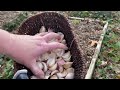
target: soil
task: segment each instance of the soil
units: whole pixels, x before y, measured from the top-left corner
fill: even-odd
[[[91,41],[92,39],[94,43],[94,41],[97,42],[98,42],[103,29],[104,24],[100,22],[96,21],[85,20],[79,21],[79,24],[74,24],[73,22],[75,21],[73,20],[70,21],[72,28],[72,32],[73,30],[74,35],[79,47],[80,48],[82,49],[84,57],[86,58],[86,70],[85,70],[86,72],[89,67],[91,61],[94,54],[95,49],[97,45],[91,46]]]
[[[14,19],[18,17],[17,16],[21,13],[26,12],[24,11],[0,11],[0,28],[2,28],[3,24],[7,22],[9,22]],[[40,13],[40,11],[27,11],[28,15],[30,16],[34,14]]]
[[[103,29],[103,24],[99,22],[95,21],[84,20],[80,21],[80,23],[79,24],[75,24],[73,20],[70,20],[70,24],[71,24],[74,35],[76,40],[77,40],[78,46],[82,49],[87,62],[86,61],[86,65],[87,69],[88,69],[90,62],[92,59],[92,57],[94,53],[96,46],[91,46],[91,40],[98,41],[100,37],[101,32]],[[19,13],[23,12],[21,11],[0,11],[0,28],[2,28],[2,25],[5,23],[10,21],[11,20],[15,19]],[[31,15],[36,14],[41,12],[35,11],[30,11],[29,14]]]

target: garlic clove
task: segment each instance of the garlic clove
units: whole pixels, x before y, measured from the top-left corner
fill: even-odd
[[[65,78],[66,79],[74,79],[74,73],[68,73]]]
[[[68,62],[68,60],[69,62],[71,58],[70,51],[69,51],[62,56],[64,60]]]
[[[57,79],[59,78],[55,75],[54,75],[49,78],[51,79]]]
[[[64,78],[67,74],[67,71],[65,70],[61,73],[63,76]]]
[[[57,63],[55,64],[51,67],[48,69],[52,71],[56,70],[57,66]]]
[[[46,30],[44,26],[42,26],[39,31],[39,33],[45,32]]]
[[[49,58],[56,58],[56,53],[55,52],[51,52],[49,55]]]
[[[58,57],[62,57],[64,55],[65,51],[66,50],[61,49],[57,49],[55,52]]]
[[[41,57],[42,60],[40,61],[44,61],[48,60],[49,56],[49,55],[50,54],[46,53],[41,56],[42,58]]]
[[[43,66],[43,71],[46,72],[48,68],[47,67],[46,63],[42,62]]]
[[[63,40],[60,42],[66,45],[66,40]]]
[[[55,74],[59,77],[57,78],[63,78],[63,75],[60,73]]]
[[[39,79],[35,76],[31,76],[31,79]]]
[[[37,64],[42,71],[43,67],[43,66],[41,62],[37,62]]]
[[[58,70],[54,70],[53,72],[52,70],[51,76],[59,72]]]
[[[71,67],[73,63],[74,62],[67,62],[62,66],[66,69],[67,69]]]
[[[47,70],[45,74],[46,76],[50,75],[52,71],[48,70]]]
[[[66,71],[69,73],[74,73],[74,68],[68,68]]]
[[[67,75],[67,71],[65,70],[61,73],[57,73],[57,76],[60,78],[62,78],[66,76]]]
[[[51,58],[49,58],[47,62],[47,66],[50,67],[54,65],[55,63],[55,58],[53,57]]]
[[[40,61],[41,63],[42,59],[40,56],[37,61],[39,62]]]
[[[59,71],[62,72],[63,72],[64,68],[63,70],[63,66],[59,66]]]
[[[63,78],[58,78],[61,79],[65,79]]]
[[[56,33],[60,35],[60,42],[63,40],[64,36],[64,34],[60,32]]]
[[[67,62],[70,62],[71,58],[71,56],[69,58],[65,58],[63,59]]]
[[[51,75],[50,76],[51,72],[49,69],[48,71],[46,71],[44,79],[49,79],[49,78]]]
[[[50,75],[47,75],[43,78],[45,79],[49,79]]]
[[[67,58],[70,57],[70,51],[66,52],[63,56],[63,58]]]
[[[62,57],[58,57],[56,60],[56,62],[64,59]]]
[[[59,64],[57,65],[61,66],[65,64],[66,62],[64,60],[60,60],[56,62]]]

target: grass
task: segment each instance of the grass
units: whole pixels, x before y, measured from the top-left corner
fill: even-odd
[[[0,63],[1,67],[0,76],[1,79],[9,79],[13,77],[13,68],[14,70],[13,64],[13,60],[8,57],[4,56],[4,57],[0,59]],[[6,59],[5,60],[5,58],[6,58]]]
[[[120,35],[119,30],[115,30],[116,28],[116,26],[112,28],[109,29],[111,30],[108,30],[107,34],[106,34],[104,39],[103,42],[100,54],[99,55],[98,59],[96,63],[96,65],[95,72],[93,76],[95,79],[100,79],[98,78],[105,79],[115,79],[118,73],[116,72],[120,71],[120,69],[117,68],[120,68],[120,67],[116,66],[120,64]],[[108,63],[103,67],[101,64],[102,60],[103,61]]]
[[[14,64],[12,59],[11,58],[4,55],[0,55],[0,79],[11,79],[13,76],[13,71],[14,69],[13,64]],[[24,13],[21,13],[17,16],[18,17],[10,22],[6,23],[3,25],[3,29],[8,31],[11,32],[16,29],[17,29],[20,24],[28,17],[28,13],[26,12],[22,12]]]
[[[22,12],[24,13],[20,13],[17,18],[13,20],[10,22],[6,23],[3,25],[3,29],[4,29],[10,32],[14,30],[20,25],[22,21],[26,19],[28,17],[28,13],[26,12]]]
[[[92,18],[104,20],[108,20],[112,18],[115,18],[115,15],[112,15],[116,12],[106,11],[108,12],[104,11],[69,11],[67,12],[69,16],[80,17],[85,18],[85,17],[89,18],[87,17]]]

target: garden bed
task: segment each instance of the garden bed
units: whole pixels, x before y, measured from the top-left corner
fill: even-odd
[[[80,49],[81,47],[84,58],[85,56],[86,61],[85,68],[86,66],[85,72],[86,70],[85,76],[86,74],[85,78],[87,79],[90,79],[92,76],[94,69],[95,63],[97,59],[98,55],[99,54],[102,42],[103,39],[106,32],[107,27],[108,23],[103,21],[90,19],[79,18],[75,17],[70,17],[71,21],[70,19],[70,23],[72,27],[72,28],[75,38],[77,41],[77,43]]]

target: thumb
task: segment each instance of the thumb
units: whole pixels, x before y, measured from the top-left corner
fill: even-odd
[[[39,67],[36,63],[37,62],[33,63],[32,62],[31,70],[34,75],[41,79],[44,79],[44,73]]]

